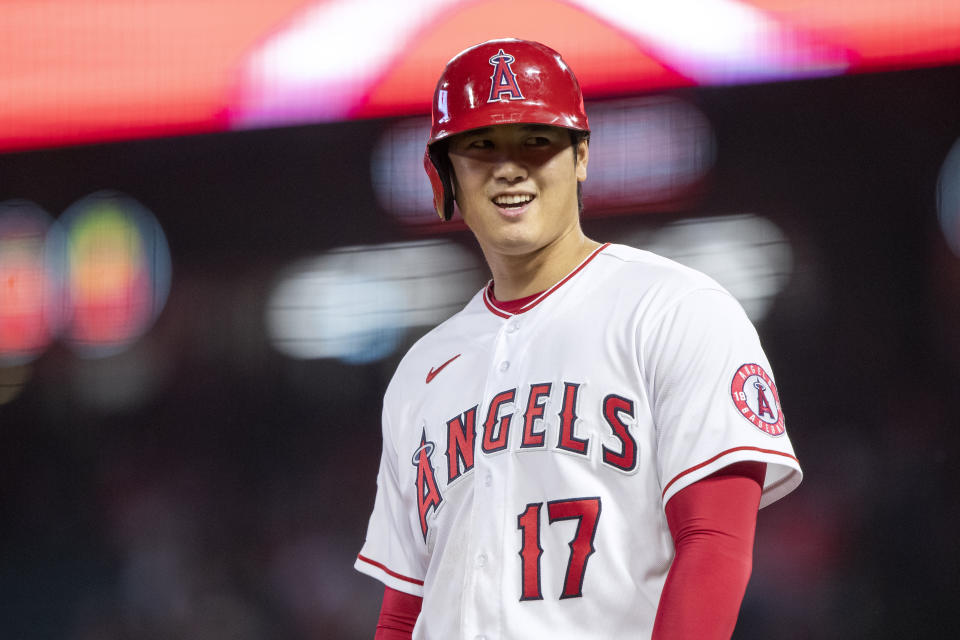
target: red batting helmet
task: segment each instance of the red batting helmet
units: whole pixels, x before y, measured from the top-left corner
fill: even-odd
[[[496,125],[517,123],[551,125],[589,133],[589,126],[578,81],[559,53],[540,43],[516,39],[499,39],[485,42],[464,50],[448,62],[437,84],[432,105],[432,127],[424,158],[424,165],[433,189],[435,208],[442,219],[450,220],[454,204],[449,162],[444,149],[437,149],[435,143],[467,130]]]

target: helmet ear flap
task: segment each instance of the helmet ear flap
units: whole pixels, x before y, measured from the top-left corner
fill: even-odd
[[[443,221],[448,221],[452,218],[454,207],[454,197],[451,179],[451,169],[445,151],[445,145],[441,144],[428,145],[425,151],[423,162],[432,187],[434,208]]]

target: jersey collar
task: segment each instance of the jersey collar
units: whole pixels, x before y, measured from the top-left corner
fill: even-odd
[[[524,305],[514,313],[510,313],[498,308],[492,301],[491,296],[493,281],[489,281],[483,292],[483,301],[490,312],[502,318],[507,318],[524,313],[535,307],[577,274],[590,262],[605,249],[611,244],[609,243],[604,243],[583,260],[580,264],[562,279],[554,285],[535,298]]]

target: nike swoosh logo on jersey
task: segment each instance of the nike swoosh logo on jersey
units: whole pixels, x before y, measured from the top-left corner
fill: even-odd
[[[426,383],[430,383],[436,375],[440,373],[445,367],[458,358],[461,354],[457,354],[435,369],[431,368],[426,377]]]

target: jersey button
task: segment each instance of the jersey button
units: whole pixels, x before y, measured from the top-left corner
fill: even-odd
[[[477,566],[482,567],[486,566],[487,561],[487,555],[482,553],[477,556]]]
[[[485,475],[484,480],[484,484],[488,487],[492,485],[492,475],[489,471]]]
[[[515,321],[509,324],[507,328],[507,332],[510,333],[516,332],[519,328],[519,323]]]
[[[503,372],[507,371],[509,369],[510,365],[509,361],[504,361],[499,365],[499,369],[502,373]]]

